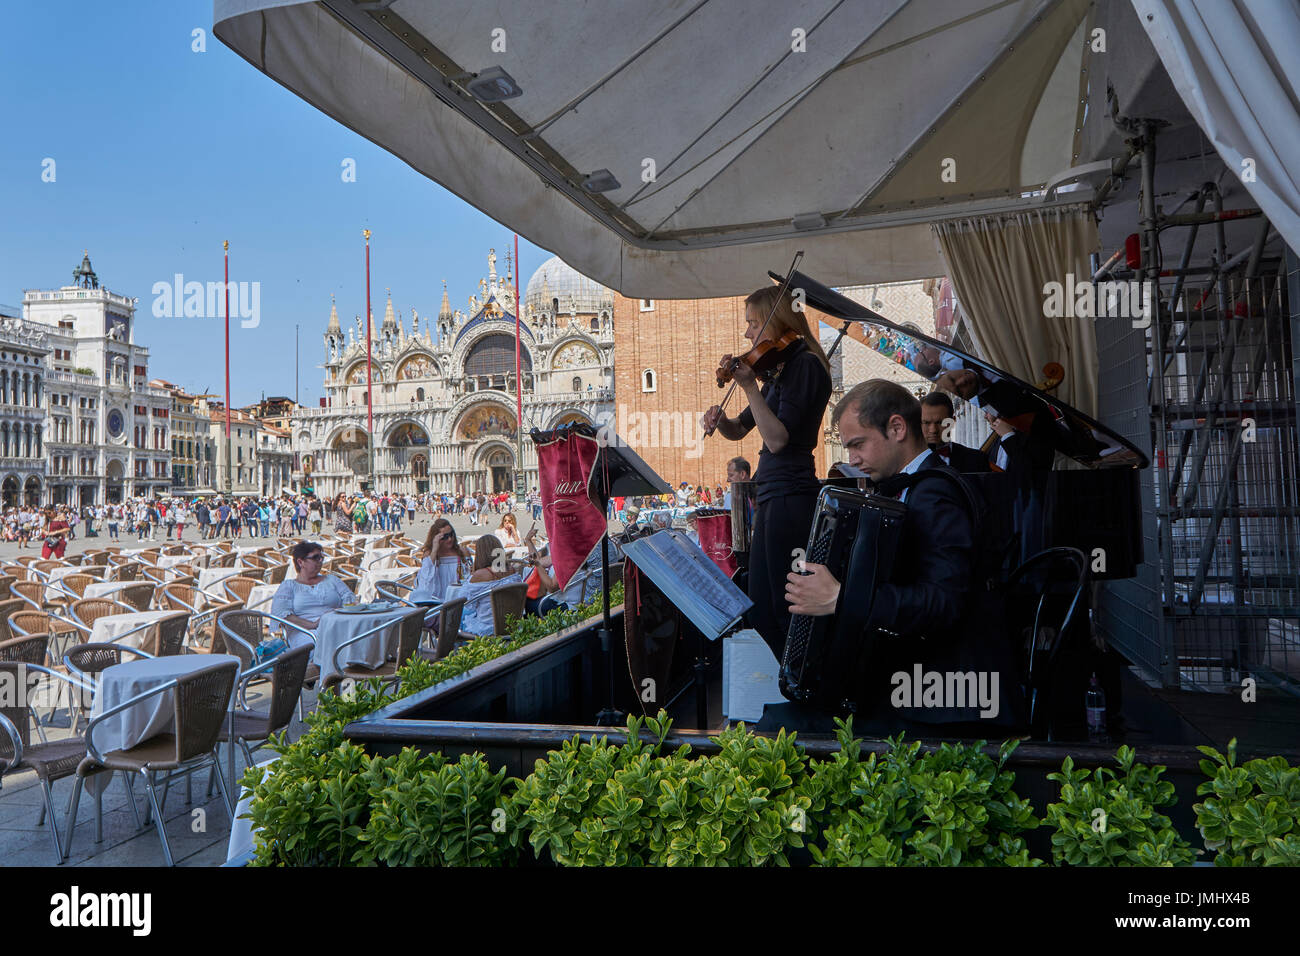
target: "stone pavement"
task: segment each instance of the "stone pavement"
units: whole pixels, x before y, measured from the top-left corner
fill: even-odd
[[[163,866],[162,848],[153,823],[137,830],[129,805],[125,786],[118,775],[103,796],[103,843],[94,842],[94,799],[83,791],[68,866]],[[195,776],[192,785],[193,803],[186,805],[184,782],[174,784],[164,806],[165,826],[175,863],[184,866],[216,866],[225,862],[231,819],[216,787],[211,798],[206,797],[207,772]],[[35,826],[43,800],[41,788],[33,772],[6,775],[0,782],[0,866],[51,866],[57,863],[48,824]],[[489,514],[481,524],[473,525],[466,516],[451,517],[459,536],[472,536],[486,533],[499,525],[500,516]],[[66,840],[66,814],[74,782],[71,777],[54,784],[55,807],[58,811],[60,831]],[[45,728],[49,740],[64,739],[70,734],[67,710],[60,710]],[[69,553],[78,553],[110,543],[106,534],[91,539],[80,533],[69,545]],[[421,514],[405,531],[414,539],[423,541],[434,517]],[[39,553],[39,549],[20,549],[16,543],[0,542],[0,559],[11,559],[24,554]],[[250,704],[256,709],[269,684],[250,687]],[[147,797],[138,781],[134,793],[143,820]],[[297,739],[307,728],[295,717],[290,727],[290,739]],[[531,525],[531,519],[520,510],[516,514],[522,535]],[[135,534],[121,536],[121,547],[136,547]],[[236,779],[244,773],[245,761],[237,750]],[[255,751],[254,761],[259,762],[273,756],[268,750]],[[304,698],[308,708],[314,707],[315,695],[309,691]],[[188,528],[184,540],[196,540],[194,529]],[[160,531],[153,541],[160,542],[165,538]],[[222,767],[228,759],[222,748]],[[611,531],[622,527],[611,522]],[[42,707],[39,717],[48,718]]]
[[[67,866],[164,866],[164,858],[154,823],[138,829],[129,806],[126,786],[117,774],[103,795],[103,843],[94,841],[94,798],[83,790]],[[192,804],[186,804],[184,780],[174,781],[163,807],[165,826],[174,862],[180,866],[218,866],[225,862],[232,819],[215,784],[211,798],[206,797],[208,771],[195,774],[192,783]],[[0,866],[55,866],[57,861],[48,822],[36,827],[43,800],[41,785],[32,771],[5,775],[0,793]],[[67,839],[66,815],[75,780],[70,776],[52,785],[61,837]],[[47,737],[52,741],[69,737],[67,710],[61,709],[53,716],[53,725],[45,725]],[[255,709],[265,706],[264,697],[270,684],[252,684],[248,702]],[[148,799],[139,779],[134,786],[136,804],[143,822]],[[297,739],[307,728],[296,716],[289,727],[289,739]],[[246,769],[242,751],[236,750],[236,780]],[[274,756],[268,749],[253,752],[255,763]],[[308,709],[314,706],[315,694],[309,690],[304,697]],[[227,750],[221,746],[222,770],[228,766]],[[48,716],[43,706],[37,710],[43,722]]]

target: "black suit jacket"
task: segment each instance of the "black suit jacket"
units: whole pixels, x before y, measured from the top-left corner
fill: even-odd
[[[876,588],[867,639],[875,641],[875,657],[859,704],[877,719],[901,718],[928,724],[973,722],[992,727],[1017,726],[1021,720],[1018,677],[1000,607],[987,590],[976,588],[977,524],[976,497],[965,493],[955,472],[932,452],[923,462],[907,494],[903,529],[889,582]],[[996,675],[996,716],[981,717],[981,706],[896,706],[899,673],[912,682],[919,664],[922,674],[936,672],[942,675],[972,673],[992,691],[992,675]],[[945,471],[957,480],[926,475],[927,471]],[[870,627],[893,633],[872,633]]]
[[[949,456],[948,465],[958,473],[981,473],[990,471],[990,462],[981,451],[958,443],[954,442],[949,445]]]

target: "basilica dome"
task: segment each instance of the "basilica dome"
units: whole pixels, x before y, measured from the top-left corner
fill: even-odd
[[[571,310],[579,314],[595,314],[603,311],[613,312],[613,291],[578,272],[558,257],[552,257],[542,264],[528,281],[524,296],[525,314],[530,315],[544,312],[566,314]]]

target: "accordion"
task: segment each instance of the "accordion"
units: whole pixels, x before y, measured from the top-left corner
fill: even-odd
[[[890,578],[906,511],[905,505],[891,498],[842,488],[824,487],[819,496],[804,561],[825,566],[842,584],[835,614],[816,617],[793,615],[783,651],[780,674],[780,690],[788,698],[834,712],[854,712],[872,660],[875,637],[867,629],[877,586]]]

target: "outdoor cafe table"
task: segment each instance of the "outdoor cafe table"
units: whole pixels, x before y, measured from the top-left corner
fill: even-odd
[[[88,585],[84,593],[85,598],[112,597],[118,592],[125,588],[141,583],[136,581],[111,581],[107,582],[98,582]]]
[[[343,655],[342,664],[374,668],[383,664],[395,648],[399,620],[412,610],[404,605],[390,611],[359,613],[342,613],[336,610],[328,612],[321,617],[315,631],[315,649],[312,660],[321,668],[320,680],[322,684],[332,676],[342,676],[334,667],[333,659],[336,649],[345,642],[386,621],[391,622],[393,626],[377,632],[368,638],[350,646]]]
[[[104,571],[99,568],[94,568],[100,573],[92,574],[92,568],[75,565],[74,566],[58,567],[48,572],[50,584],[46,589],[46,601],[53,601],[67,596],[67,592],[53,585],[54,583],[69,575],[76,574],[90,574],[98,579]]]
[[[114,638],[146,623],[154,623],[162,619],[182,612],[171,610],[149,610],[151,611],[133,612],[103,616],[94,621],[89,639],[89,643],[117,643],[123,646],[141,648],[154,629],[147,628],[137,631],[121,641],[114,641]]]
[[[363,572],[357,590],[358,598],[363,601],[372,601],[378,598],[377,585],[384,582],[401,582],[413,585],[413,581],[405,580],[416,575],[420,569],[418,566],[377,566]]]
[[[206,568],[200,569],[197,581],[198,588],[202,591],[218,592],[224,595],[224,589],[219,587],[219,582],[231,577],[241,575],[244,569],[236,568]]]
[[[245,609],[250,610],[270,611],[270,605],[281,584],[262,584],[254,586],[250,591],[248,599],[245,605]]]
[[[208,667],[232,662],[239,665],[239,658],[227,655],[205,654],[161,657],[150,659],[129,660],[109,667],[101,672],[91,712],[91,719],[136,696],[178,677],[186,676]],[[95,729],[94,742],[101,753],[131,748],[155,735],[171,732],[174,728],[175,691],[167,691],[140,703],[107,720]],[[97,773],[106,787],[110,775]]]

